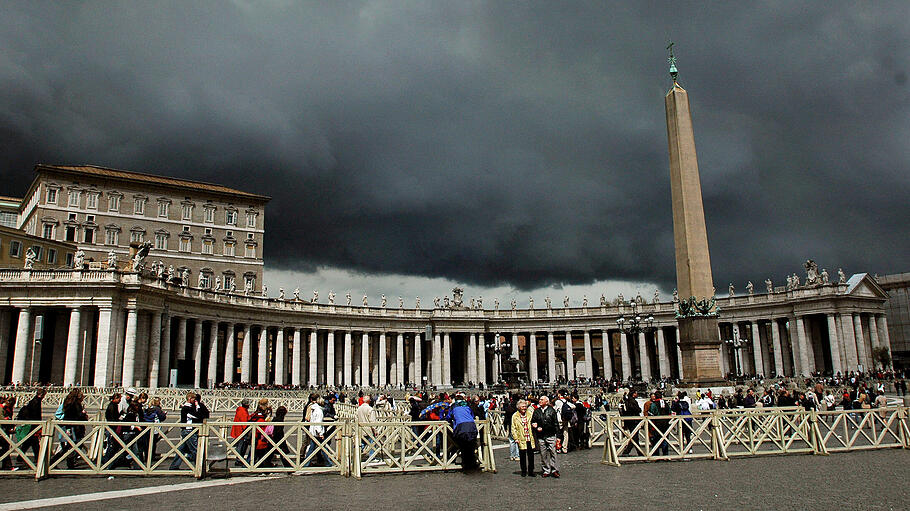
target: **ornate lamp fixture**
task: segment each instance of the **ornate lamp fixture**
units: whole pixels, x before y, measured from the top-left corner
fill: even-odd
[[[635,335],[644,332],[651,332],[656,328],[653,326],[654,318],[652,314],[645,317],[641,316],[641,306],[633,300],[629,300],[629,305],[632,310],[632,314],[629,318],[624,314],[616,320],[617,327],[624,333],[628,335]]]

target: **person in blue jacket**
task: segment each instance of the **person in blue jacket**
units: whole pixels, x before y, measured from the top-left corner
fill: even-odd
[[[454,439],[461,455],[462,463],[462,470],[467,472],[479,469],[475,451],[478,432],[473,412],[463,393],[457,393],[445,414],[444,418],[452,424]]]

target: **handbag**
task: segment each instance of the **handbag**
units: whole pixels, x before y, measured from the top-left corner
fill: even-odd
[[[270,426],[266,426],[263,430],[263,433],[267,436],[271,437],[274,433],[274,426],[272,425],[268,425]]]
[[[17,443],[22,441],[27,438],[33,426],[31,425],[18,425],[15,430],[15,438]]]

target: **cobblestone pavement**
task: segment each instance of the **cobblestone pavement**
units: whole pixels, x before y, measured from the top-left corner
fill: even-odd
[[[795,455],[737,459],[727,462],[705,460],[625,465],[619,468],[600,465],[602,451],[598,449],[560,456],[562,479],[520,478],[516,463],[508,461],[506,450],[497,450],[498,474],[424,473],[364,477],[361,481],[326,475],[259,477],[244,483],[139,495],[57,507],[70,510],[161,509],[371,509],[385,507],[396,511],[441,508],[448,510],[521,508],[578,510],[589,509],[811,509],[910,509],[910,451],[886,450],[835,454],[828,456]],[[0,503],[174,484],[198,484],[188,478],[58,478],[37,482],[23,478],[3,477],[0,481]],[[250,480],[237,477],[229,481]]]

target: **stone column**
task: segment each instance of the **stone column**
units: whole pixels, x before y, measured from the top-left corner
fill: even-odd
[[[264,325],[260,328],[259,342],[257,348],[258,361],[257,364],[257,384],[263,385],[268,383],[268,357],[269,353],[268,336],[268,327]]]
[[[369,380],[370,372],[370,360],[369,356],[370,352],[369,339],[369,333],[365,331],[362,335],[361,348],[361,386],[369,386],[370,378]]]
[[[515,332],[510,333],[511,349],[511,357],[518,359],[520,358],[520,352],[517,340],[517,333]]]
[[[252,350],[253,336],[252,332],[253,328],[253,324],[249,324],[246,329],[241,354],[241,382],[246,383],[251,383],[251,366]]]
[[[293,340],[291,370],[291,384],[294,386],[300,386],[301,384],[302,367],[301,366],[303,353],[301,347],[301,330],[295,327],[293,330]]]
[[[666,341],[662,327],[658,327],[656,331],[656,339],[658,351],[660,378],[670,378],[671,375],[670,370],[670,363],[667,348]]]
[[[31,309],[28,307],[24,307],[19,310],[19,316],[16,337],[14,347],[12,373],[12,384],[20,384],[25,382],[26,374],[26,361],[28,357],[28,352],[31,339],[32,326]],[[110,309],[108,309],[108,322],[110,318]],[[99,330],[99,341],[101,340]]]
[[[883,314],[878,316],[878,325],[881,330],[880,337],[881,345],[888,350],[889,357],[892,355],[891,348],[890,337],[888,329],[887,320],[887,316]],[[892,363],[888,368],[889,370],[893,365],[893,360]]]
[[[71,307],[70,312],[65,359],[63,385],[70,386],[75,385],[78,362],[80,336],[81,332],[81,307]],[[0,343],[5,345],[6,341],[6,336],[0,337]]]
[[[638,333],[639,354],[640,358],[641,374],[642,380],[646,382],[651,379],[650,366],[650,361],[644,332]]]
[[[606,330],[602,330],[601,338],[602,342],[602,352],[603,366],[602,371],[604,378],[608,380],[613,377],[612,371],[613,367],[612,360],[612,353],[610,339],[610,333]]]
[[[467,354],[467,363],[468,380],[476,384],[478,380],[477,379],[477,342],[476,333],[470,332]]]
[[[772,338],[774,352],[774,356],[776,376],[784,376],[783,354],[780,336],[780,332],[778,323],[776,319],[772,318],[771,320]]]
[[[396,385],[404,385],[405,381],[404,342],[404,337],[403,333],[399,332],[396,338],[396,373],[395,377],[396,381]]]
[[[549,330],[547,340],[547,352],[548,374],[548,379],[550,383],[556,382],[556,369],[555,346],[554,332]]]
[[[583,335],[585,363],[584,364],[585,369],[587,378],[593,378],[593,351],[592,349],[590,332],[591,331],[585,330]]]
[[[452,384],[451,373],[451,342],[449,333],[447,331],[443,336],[442,371],[443,385],[448,386]]]
[[[110,384],[112,375],[108,361],[112,340],[111,334],[112,334],[111,328],[113,311],[111,307],[99,307],[99,313],[94,381],[94,386],[99,387],[105,387]],[[13,378],[16,382],[16,367],[14,358],[14,369]],[[20,334],[21,332],[22,315],[20,312]],[[19,347],[18,336],[16,350],[18,351]]]
[[[440,333],[436,332],[434,336],[433,342],[432,365],[433,370],[432,373],[433,384],[438,385],[442,385],[443,378],[442,377],[442,337]]]
[[[412,377],[413,383],[419,387],[421,386],[422,382],[422,338],[420,333],[415,333],[413,339],[414,371]]]
[[[318,383],[318,331],[314,329],[310,331],[309,338],[308,376],[308,384],[315,387]],[[350,336],[345,340],[350,341]]]
[[[284,385],[285,381],[286,367],[286,351],[284,329],[283,327],[278,327],[275,340],[275,372],[274,383],[277,385]]]
[[[388,362],[387,357],[387,349],[386,336],[385,332],[380,332],[378,349],[379,353],[379,368],[377,381],[379,386],[385,386],[387,383],[387,378],[386,374]]]
[[[129,308],[127,311],[127,319],[124,348],[124,354],[122,372],[122,382],[124,386],[131,386],[135,384],[135,370],[136,356],[138,312],[136,308]]]
[[[756,321],[751,321],[751,334],[752,338],[753,354],[755,373],[759,375],[765,375],[765,369],[762,354],[762,345],[760,337],[760,333],[758,325]],[[836,341],[832,344],[836,346]]]
[[[875,350],[880,347],[879,334],[875,314],[869,314],[869,332],[871,344],[873,350],[870,357],[870,368],[874,368],[876,365],[875,354]]]
[[[335,386],[335,379],[338,368],[336,361],[335,348],[335,335],[334,330],[330,330],[327,332],[326,355],[326,377],[325,382],[326,386],[332,387]]]
[[[565,333],[566,367],[566,376],[568,380],[574,380],[575,378],[574,350],[572,332],[567,330]]]
[[[9,345],[6,341],[8,340],[11,327],[11,313],[5,308],[0,308],[0,367],[5,369],[9,354]],[[5,370],[0,371],[0,385],[6,383],[5,378]]]
[[[857,355],[859,363],[863,365],[863,370],[868,370],[871,364],[869,362],[870,357],[867,351],[862,326],[862,319],[860,313],[854,313],[852,319],[853,319],[854,333],[857,350]]]
[[[535,382],[539,379],[538,370],[538,349],[536,336],[535,332],[531,332],[529,338],[529,377],[531,382]],[[480,350],[484,350],[483,346]]]
[[[162,336],[162,314],[154,310],[151,314],[148,361],[148,380],[150,389],[157,389],[159,380],[160,370],[160,360]]]
[[[236,325],[233,323],[227,323],[225,333],[224,375],[223,380],[228,383],[233,383],[235,379],[235,370],[234,366],[235,360],[235,350],[236,334],[235,329]]]
[[[477,364],[478,382],[486,384],[487,382],[486,359],[486,350],[485,333],[479,332],[477,340],[478,344],[477,357]]]
[[[207,382],[210,386],[210,388],[214,388],[217,381],[218,346],[218,338],[219,322],[216,320],[211,320],[209,327],[209,352],[207,368]]]
[[[843,372],[843,366],[840,357],[840,350],[838,346],[838,339],[835,315],[830,313],[826,314],[829,342],[830,351],[832,363],[832,369],[833,373]]]
[[[844,347],[844,353],[845,363],[844,372],[855,371],[859,363],[857,353],[857,348],[853,328],[852,314],[836,314],[836,321],[840,328],[841,336]]]
[[[388,374],[387,379],[388,385],[394,386],[398,384],[397,377],[398,370],[397,349],[397,336],[393,339],[390,335],[387,339],[388,359],[387,366],[388,364]]]
[[[159,358],[159,379],[158,377],[159,386],[166,387],[169,385],[170,363],[171,329],[171,316],[165,315],[162,319],[162,333],[161,346]]]
[[[353,358],[353,352],[352,331],[346,331],[344,338],[343,361],[344,380],[343,384],[346,386],[352,386],[353,384],[352,372]]]
[[[177,337],[175,354],[173,355],[176,361],[183,360],[186,358],[187,348],[187,332],[186,317],[178,317],[177,320],[178,325],[177,328]]]
[[[201,385],[202,352],[202,320],[198,318],[194,321],[193,334],[192,355],[194,363],[194,388],[198,389]]]
[[[799,356],[800,368],[798,374],[809,375],[811,372],[809,364],[807,342],[805,332],[805,324],[802,316],[795,316],[795,322],[791,323],[791,326],[795,325],[796,335],[799,346]],[[791,328],[791,334],[793,333]]]
[[[621,353],[622,380],[626,381],[630,381],[632,378],[631,357],[629,351],[629,342],[628,335],[624,331],[621,335],[620,349]]]

